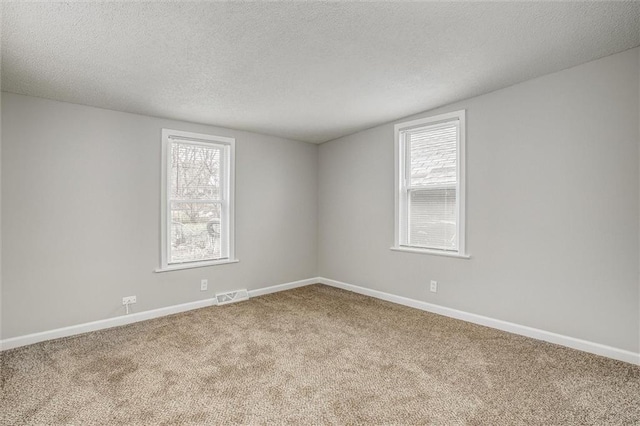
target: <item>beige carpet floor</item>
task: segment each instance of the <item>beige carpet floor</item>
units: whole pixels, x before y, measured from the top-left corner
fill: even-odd
[[[627,364],[320,285],[314,285],[226,306],[206,308],[136,324],[38,344],[3,352],[1,363],[2,394],[0,420],[3,425],[33,424],[116,425],[187,424],[364,424],[501,425],[640,425],[640,367]]]

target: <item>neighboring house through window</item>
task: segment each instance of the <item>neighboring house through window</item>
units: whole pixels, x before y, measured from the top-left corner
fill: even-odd
[[[402,123],[395,125],[396,175],[396,192],[395,243],[393,249],[399,250],[467,257],[465,249],[465,181],[464,177],[465,143],[465,111],[450,113]]]
[[[162,210],[161,215],[162,229],[161,270],[181,269],[187,267],[205,266],[234,261],[234,162],[235,140],[231,138],[164,129],[162,129]]]

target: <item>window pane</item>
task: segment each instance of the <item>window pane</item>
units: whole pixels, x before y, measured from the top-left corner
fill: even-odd
[[[457,143],[457,123],[447,123],[442,125],[429,126],[407,132],[406,139],[409,147],[410,163],[410,173],[409,186],[413,187],[425,185],[440,185],[447,184],[456,185]]]
[[[436,189],[427,189],[411,190],[409,194],[409,245],[419,247],[449,250],[457,250],[456,221],[456,188],[438,188]]]
[[[170,214],[171,220],[170,250],[169,263],[175,263],[219,259],[227,256],[222,252],[221,243],[221,203],[189,203],[171,202],[171,210]]]
[[[181,200],[221,200],[221,166],[222,148],[218,146],[206,146],[173,141],[171,145],[171,158],[172,162],[170,175],[171,183],[171,198]]]

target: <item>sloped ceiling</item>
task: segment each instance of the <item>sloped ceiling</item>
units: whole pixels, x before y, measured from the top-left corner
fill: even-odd
[[[2,13],[2,90],[117,110],[253,131],[303,141],[319,143],[398,118],[500,88],[640,45],[640,2],[576,2],[484,3],[480,2],[380,3],[341,2],[269,3],[107,3],[4,3]]]

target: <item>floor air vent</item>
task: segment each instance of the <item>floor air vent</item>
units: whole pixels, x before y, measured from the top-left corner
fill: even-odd
[[[219,293],[215,295],[216,300],[218,305],[222,305],[232,303],[243,301],[249,299],[248,293],[246,289],[241,290],[233,291],[223,293]]]

